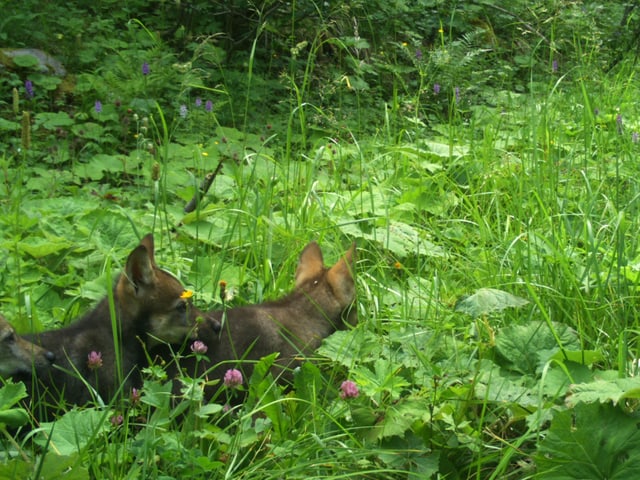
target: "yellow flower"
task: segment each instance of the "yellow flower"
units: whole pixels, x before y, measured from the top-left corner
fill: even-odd
[[[192,297],[193,295],[193,291],[189,290],[184,290],[180,297],[182,299],[188,299]]]
[[[202,156],[206,157],[208,156],[208,152],[204,151],[202,152]]]
[[[402,46],[405,47],[409,46],[408,45],[408,43],[406,42],[402,42]]]
[[[444,32],[443,28],[441,26],[438,31],[439,34],[443,34]]]

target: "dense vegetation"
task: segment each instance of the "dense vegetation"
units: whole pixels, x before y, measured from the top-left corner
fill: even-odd
[[[192,387],[175,403],[161,363],[149,367],[141,394],[71,411],[54,423],[38,425],[23,416],[23,386],[8,381],[0,391],[0,421],[4,431],[0,478],[372,478],[523,479],[637,478],[640,474],[638,298],[640,209],[639,118],[636,54],[640,40],[639,3],[550,0],[499,2],[386,1],[320,2],[166,2],[39,2],[28,0],[3,4],[0,30],[0,184],[0,310],[22,333],[65,325],[96,303],[142,234],[155,232],[158,263],[169,268],[196,292],[196,303],[204,310],[277,298],[292,288],[298,252],[311,239],[318,239],[330,265],[356,240],[359,326],[331,336],[297,374],[293,390],[285,391],[259,375],[273,359],[243,384],[249,399],[231,408],[224,397],[207,404]],[[17,48],[40,49],[52,57],[9,56]],[[196,194],[206,176],[217,173],[209,191]],[[219,282],[235,295],[220,299]],[[200,199],[192,212],[183,210],[194,196]],[[348,378],[358,390],[340,388]]]

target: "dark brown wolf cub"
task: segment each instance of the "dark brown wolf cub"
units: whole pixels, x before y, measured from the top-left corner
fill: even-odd
[[[125,269],[116,281],[113,291],[115,309],[115,332],[112,325],[108,298],[103,299],[96,307],[81,318],[65,328],[35,334],[26,338],[54,352],[57,366],[46,375],[39,376],[33,388],[32,399],[36,404],[44,401],[46,410],[52,411],[59,403],[83,404],[98,396],[107,403],[119,389],[127,396],[133,386],[140,386],[139,368],[148,364],[144,350],[160,342],[180,343],[195,334],[196,319],[202,313],[191,305],[190,294],[174,276],[156,266],[154,258],[154,244],[152,235],[147,235],[128,257]]]
[[[232,308],[225,311],[208,312],[204,324],[198,329],[198,337],[207,347],[208,361],[198,363],[199,372],[195,372],[195,360],[191,357],[181,360],[181,367],[189,376],[200,375],[206,370],[209,379],[221,379],[228,368],[239,368],[247,379],[251,375],[255,361],[274,352],[279,352],[278,368],[271,371],[275,376],[284,373],[284,379],[290,378],[286,371],[297,364],[301,357],[314,351],[324,338],[349,324],[356,324],[357,318],[355,307],[351,308],[355,300],[354,264],[355,258],[355,245],[331,268],[324,267],[321,249],[316,242],[310,242],[301,254],[295,277],[295,290],[280,300],[255,305]],[[207,393],[209,397],[216,391],[217,387]]]
[[[43,373],[50,368],[55,359],[55,354],[18,336],[10,323],[0,314],[0,377],[7,378],[20,374],[25,375],[30,375],[33,373]]]

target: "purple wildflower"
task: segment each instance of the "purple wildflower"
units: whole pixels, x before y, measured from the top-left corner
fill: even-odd
[[[600,112],[598,108],[594,108],[594,116],[598,116]]]
[[[558,62],[557,60],[553,60],[552,63],[552,71],[553,73],[557,73],[558,69]]]
[[[195,106],[198,108],[202,106],[202,99],[199,97],[198,96],[195,100]]]
[[[93,370],[102,367],[103,364],[101,352],[91,351],[88,355],[88,359],[87,364],[88,368]]]
[[[124,419],[123,420],[123,416],[120,414],[115,414],[117,415],[113,415],[110,419],[110,423],[111,422],[113,426],[118,426],[122,424]]]
[[[205,109],[207,112],[211,112],[213,108],[213,104],[211,100],[207,100],[205,105]]]
[[[147,75],[149,75],[150,71],[150,67],[147,61],[142,64],[142,74],[146,76]]]
[[[415,53],[416,58],[419,62],[420,61],[423,59],[423,54],[421,49],[417,49]]]
[[[187,117],[188,113],[188,109],[186,105],[184,104],[183,103],[180,107],[179,112],[180,115],[183,119]]]
[[[29,98],[33,98],[34,97],[34,93],[33,84],[31,80],[26,80],[24,84],[27,95]]]
[[[197,340],[196,339],[190,347],[190,348],[193,353],[200,354],[206,354],[206,353],[208,349],[207,345],[201,341]]]
[[[434,83],[433,88],[434,94],[437,95],[440,93],[441,87],[439,83]]]
[[[95,103],[95,110],[98,114],[102,113],[102,104],[100,100],[96,100]]]
[[[355,398],[359,396],[359,390],[356,384],[353,381],[347,380],[342,383],[340,387],[341,391],[340,396],[342,399],[346,399]]]
[[[459,103],[460,101],[460,89],[459,87],[455,87],[454,91],[455,93],[455,97],[456,103]]]
[[[635,130],[632,134],[632,142],[634,143],[638,143],[639,139],[640,141],[640,136],[638,132],[636,131]]]
[[[616,118],[616,122],[618,133],[620,133],[621,134],[623,130],[623,119],[621,114],[617,114]]]
[[[140,390],[134,387],[131,392],[131,401],[133,404],[137,404],[140,400],[141,396],[141,394]]]
[[[236,388],[242,385],[243,381],[243,377],[241,372],[236,369],[230,369],[226,371],[223,379],[225,387],[232,388]]]

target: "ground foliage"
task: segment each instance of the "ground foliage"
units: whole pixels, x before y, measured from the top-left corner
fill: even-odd
[[[143,233],[155,232],[158,264],[171,268],[195,294],[203,309],[275,299],[291,288],[298,252],[309,239],[318,239],[330,264],[354,240],[358,243],[358,327],[332,335],[296,374],[294,388],[284,392],[265,373],[274,358],[265,358],[243,385],[248,400],[234,407],[232,388],[208,404],[201,399],[202,379],[185,379],[182,398],[173,401],[162,364],[151,365],[141,392],[125,392],[111,404],[73,410],[52,424],[34,425],[22,403],[24,388],[8,381],[0,391],[0,420],[4,434],[1,478],[324,478],[633,478],[638,472],[638,298],[639,246],[638,85],[635,70],[640,24],[637,2],[514,1],[505,6],[483,1],[223,2],[26,2],[3,4],[0,43],[8,49],[40,49],[60,62],[64,71],[36,55],[0,56],[0,204],[0,299],[2,312],[22,332],[64,325],[92,306]],[[184,210],[207,174],[220,171],[193,211]],[[358,396],[346,395],[340,384],[348,378],[358,386]],[[220,299],[219,281],[227,283],[227,297]]]

